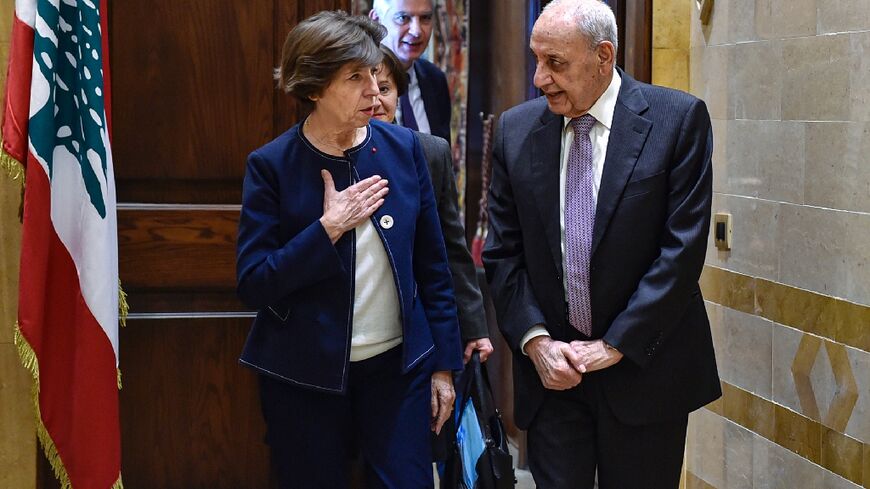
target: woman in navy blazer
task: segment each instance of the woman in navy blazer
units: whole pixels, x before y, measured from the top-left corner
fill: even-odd
[[[368,487],[403,488],[432,487],[429,429],[438,431],[451,412],[454,395],[449,371],[462,368],[461,349],[450,273],[426,162],[416,138],[407,129],[370,120],[377,103],[376,68],[382,59],[378,47],[384,28],[366,19],[338,12],[321,12],[295,26],[285,42],[278,79],[282,88],[313,109],[307,119],[248,156],[237,250],[238,294],[245,303],[259,310],[239,360],[260,373],[261,401],[272,459],[281,487],[340,488],[349,486],[347,465],[358,445],[366,462]]]

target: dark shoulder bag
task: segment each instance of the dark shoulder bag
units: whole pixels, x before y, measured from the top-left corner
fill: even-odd
[[[452,448],[452,452],[447,460],[440,487],[442,489],[513,489],[516,483],[512,460],[508,449],[507,440],[500,414],[495,406],[487,373],[484,365],[480,361],[479,354],[476,350],[455,385],[457,394],[462,396],[457,402],[456,425],[457,435]],[[473,416],[477,419],[463,420],[463,416]],[[472,462],[475,467],[465,467]],[[469,480],[473,480],[472,486],[468,485]]]

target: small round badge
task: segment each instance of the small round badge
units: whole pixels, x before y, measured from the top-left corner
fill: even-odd
[[[389,215],[383,215],[380,220],[380,224],[383,229],[391,229],[394,223],[393,218]]]

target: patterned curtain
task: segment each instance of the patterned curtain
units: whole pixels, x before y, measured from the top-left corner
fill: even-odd
[[[467,104],[469,31],[468,8],[468,0],[434,0],[436,16],[432,39],[430,43],[430,59],[446,73],[452,104],[451,130],[454,167],[459,195],[460,211],[464,217],[465,201],[466,167]]]

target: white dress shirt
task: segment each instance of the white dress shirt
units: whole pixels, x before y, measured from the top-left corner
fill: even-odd
[[[588,111],[596,120],[590,131],[593,153],[593,201],[597,204],[599,191],[614,112],[621,83],[621,78],[615,69],[613,77],[607,89]],[[574,139],[574,132],[568,117],[563,117],[563,128],[560,153],[560,182],[559,186],[560,218],[560,247],[562,255],[563,270],[567,269],[565,262],[565,203],[567,170],[570,150]],[[535,337],[549,335],[544,325],[536,325],[527,332],[521,341],[521,350],[525,353],[524,347],[529,340]],[[565,299],[567,302],[567,273],[563,273],[563,289],[566,295]]]
[[[413,64],[407,72],[409,77],[408,96],[418,127],[418,131],[431,135],[431,129],[425,109],[424,103],[417,76]],[[401,104],[398,104],[396,114],[397,123],[403,125],[401,109]]]

